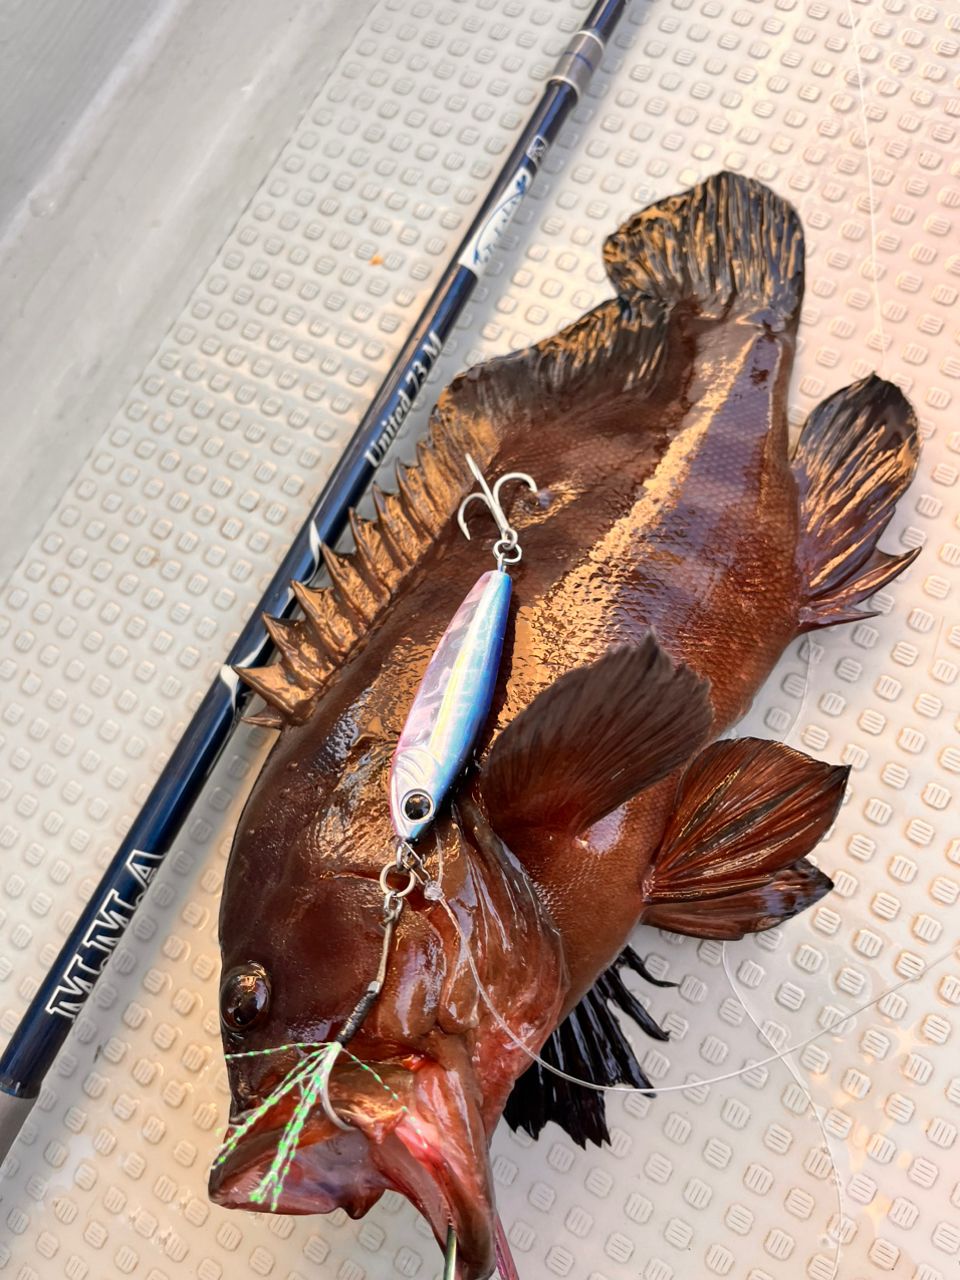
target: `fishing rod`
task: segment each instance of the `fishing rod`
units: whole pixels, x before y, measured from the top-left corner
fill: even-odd
[[[345,527],[349,510],[357,504],[414,405],[451,332],[561,128],[581,98],[626,7],[627,0],[599,0],[564,50],[539,102],[495,182],[296,537],[209,689],[0,1057],[0,1160],[7,1154],[36,1100],[45,1076],[176,837],[250,697],[233,668],[265,664],[274,656],[274,646],[261,616],[289,617],[297,607],[290,581],[310,582],[322,564],[322,544],[334,545]]]

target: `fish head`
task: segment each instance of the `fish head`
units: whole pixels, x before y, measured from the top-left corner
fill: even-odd
[[[358,1218],[388,1189],[402,1193],[425,1215],[441,1245],[451,1224],[457,1232],[462,1280],[485,1277],[494,1266],[494,1201],[488,1143],[513,1084],[552,1029],[566,993],[566,973],[559,936],[525,871],[485,824],[480,806],[468,797],[441,814],[415,845],[417,873],[391,871],[385,886],[406,893],[386,951],[385,984],[343,1051],[329,1049],[379,970],[385,946],[383,868],[391,864],[397,845],[382,803],[362,802],[334,788],[317,813],[306,808],[297,783],[283,805],[277,775],[267,768],[243,816],[228,866],[221,906],[222,977],[219,1010],[231,1092],[231,1131],[210,1175],[210,1197],[223,1206],[294,1214],[344,1210]]]

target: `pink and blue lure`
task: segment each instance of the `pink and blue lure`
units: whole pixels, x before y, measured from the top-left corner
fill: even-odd
[[[488,715],[497,679],[510,604],[512,582],[505,566],[517,563],[522,558],[518,535],[505,515],[500,500],[500,490],[507,481],[520,480],[535,492],[537,486],[530,476],[520,472],[503,475],[491,489],[469,453],[465,459],[481,488],[467,496],[457,514],[462,532],[470,538],[465,516],[468,505],[476,499],[486,505],[497,524],[499,537],[492,550],[498,567],[482,575],[462,603],[444,633],[426,669],[397,744],[390,775],[390,807],[393,826],[401,841],[414,841],[429,824],[462,768]]]

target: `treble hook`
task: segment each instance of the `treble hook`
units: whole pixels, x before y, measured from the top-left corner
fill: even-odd
[[[500,536],[494,545],[493,552],[500,570],[505,563],[516,564],[522,557],[518,533],[509,523],[500,501],[500,490],[506,482],[514,480],[523,481],[532,492],[538,491],[536,483],[529,474],[517,472],[508,473],[500,477],[491,489],[471,455],[467,453],[465,457],[470,470],[480,486],[480,492],[475,491],[467,495],[459,505],[457,520],[464,535],[469,541],[471,536],[466,522],[465,513],[469,503],[475,499],[479,500],[486,506],[497,525]]]

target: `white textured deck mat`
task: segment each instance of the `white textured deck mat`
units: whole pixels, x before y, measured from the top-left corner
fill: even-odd
[[[8,1034],[370,396],[540,90],[544,75],[586,6],[533,0],[473,0],[464,4],[382,1],[289,143],[2,597],[2,1027]],[[439,373],[544,336],[610,293],[600,266],[600,241],[630,211],[724,166],[760,176],[798,204],[808,235],[807,300],[790,403],[798,421],[825,394],[878,365],[907,389],[924,423],[921,475],[899,508],[886,548],[925,544],[920,561],[880,599],[880,618],[816,636],[805,697],[800,649],[787,654],[751,714],[751,727],[855,768],[848,803],[819,857],[838,887],[819,908],[781,930],[728,948],[746,1000],[778,1046],[794,1043],[941,956],[960,935],[957,562],[958,228],[957,5],[889,0],[852,5],[862,44],[867,113],[862,113],[844,0],[656,0],[634,4],[594,89],[549,161]],[[534,1145],[501,1131],[494,1143],[500,1202],[523,1280],[568,1276],[593,1280],[830,1279],[839,1236],[841,1277],[955,1277],[960,1256],[960,966],[953,958],[798,1055],[843,1179],[842,1221],[822,1140],[801,1088],[779,1062],[711,1089],[611,1102],[613,1149],[580,1151],[555,1130]],[[249,729],[238,734],[56,1068],[2,1181],[0,1268],[12,1277],[387,1280],[438,1275],[440,1256],[410,1207],[390,1196],[367,1217],[270,1218],[213,1209],[204,1186],[228,1104],[218,1035],[216,913],[229,837],[267,738]],[[648,932],[637,941],[681,987],[648,995],[674,1034],[669,1046],[637,1041],[649,1073],[665,1086],[729,1071],[770,1053],[729,991],[717,947]],[[868,199],[864,122],[869,128],[875,197]],[[872,242],[883,316],[873,302]]]

